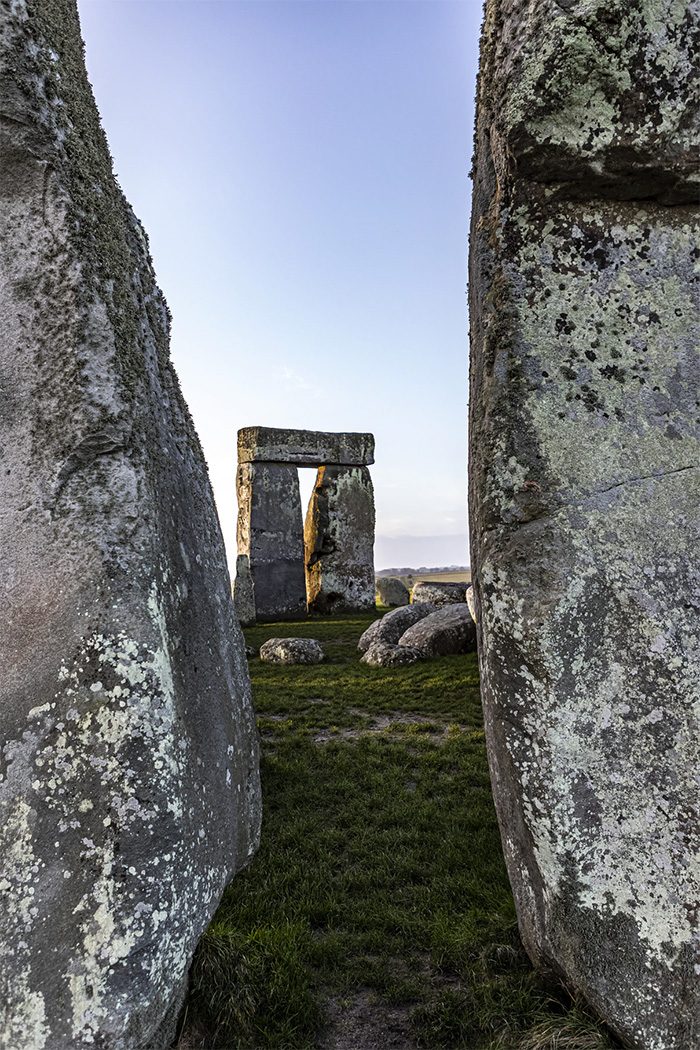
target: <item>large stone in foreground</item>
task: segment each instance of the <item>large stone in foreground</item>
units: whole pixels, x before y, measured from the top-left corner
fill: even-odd
[[[323,614],[345,611],[365,611],[375,609],[375,582],[373,558],[375,519],[373,488],[369,470],[365,467],[324,466],[320,468],[308,508],[304,530],[306,569],[306,591],[309,609]]]
[[[0,1046],[5,1050],[132,1050],[169,1044],[193,951],[231,877],[257,847],[260,810],[256,736],[243,643],[231,601],[223,545],[203,457],[168,354],[169,312],[154,280],[145,234],[113,181],[109,155],[85,74],[76,8],[72,0],[0,4],[0,428],[2,641],[0,645],[0,889]]]
[[[644,1050],[685,1050],[700,1045],[698,742],[700,738],[700,397],[700,316],[696,284],[697,236],[699,6],[664,0],[518,3],[492,0],[487,4],[478,105],[477,149],[470,271],[472,364],[470,462],[471,543],[484,708],[493,786],[523,940],[535,963],[552,967],[601,1014],[627,1045]]]

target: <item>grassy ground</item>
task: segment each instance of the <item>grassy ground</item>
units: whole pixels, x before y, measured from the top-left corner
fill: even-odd
[[[251,676],[263,748],[264,817],[261,849],[249,868],[234,880],[197,952],[192,973],[192,988],[180,1047],[225,1050],[372,1050],[376,1047],[529,1050],[595,1050],[616,1045],[556,983],[533,972],[520,945],[492,801],[484,743],[475,655],[461,655],[388,670],[361,665],[356,640],[374,617],[337,617],[247,629],[246,640],[256,647],[271,636],[312,636],[324,642],[329,660],[313,667],[283,667],[251,661]]]

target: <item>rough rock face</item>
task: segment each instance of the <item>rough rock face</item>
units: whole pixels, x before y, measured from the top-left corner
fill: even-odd
[[[309,609],[322,613],[345,611],[364,611],[375,608],[375,583],[373,558],[375,519],[373,488],[369,471],[366,467],[323,466],[319,470],[307,513],[304,531],[306,566],[306,590]]]
[[[289,664],[314,664],[322,661],[325,657],[325,652],[320,642],[314,639],[298,638],[271,638],[260,647],[260,659],[266,662]]]
[[[362,652],[366,652],[374,642],[381,641],[396,645],[400,637],[407,629],[424,617],[436,611],[436,607],[428,602],[422,604],[413,604],[392,610],[371,624],[361,636],[358,642],[358,649]]]
[[[524,944],[535,962],[551,966],[601,1014],[626,1043],[641,1050],[680,1050],[700,1044],[700,968],[697,901],[700,897],[697,773],[700,577],[700,312],[694,268],[697,264],[700,9],[697,2],[593,0],[488,0],[479,87],[470,279],[472,342],[470,519],[482,685],[493,786]]]
[[[238,431],[238,451],[239,463],[259,461],[289,463],[298,466],[334,465],[351,466],[366,466],[374,463],[374,439],[372,434],[366,433],[342,432],[334,433],[259,427],[248,427]]]
[[[202,453],[168,357],[169,317],[149,260],[146,236],[113,180],[109,155],[85,73],[74,0],[2,0],[0,6],[0,398],[2,643],[0,647],[0,888],[0,1046],[5,1050],[134,1050],[170,1042],[192,953],[230,878],[257,847],[260,814],[257,743],[243,643],[231,602],[224,551]]]
[[[243,462],[237,469],[238,512],[238,554],[234,598],[241,623],[247,624],[256,621],[294,619],[305,618],[307,610],[302,515],[298,474],[296,466],[281,463]]]
[[[447,582],[437,582],[427,581],[416,584],[413,590],[412,601],[418,603],[430,602],[438,607],[454,604],[464,603],[467,586],[467,583]]]
[[[466,603],[448,605],[434,612],[413,625],[402,634],[397,643],[401,646],[409,646],[418,648],[427,656],[453,655],[464,652],[474,651],[476,647],[476,628],[469,608]]]
[[[375,584],[375,592],[377,601],[382,605],[399,607],[408,605],[410,602],[410,594],[409,590],[401,580],[394,577],[377,577]]]
[[[367,650],[361,658],[361,662],[366,663],[371,666],[388,667],[406,666],[424,658],[425,654],[420,649],[413,647],[393,644],[381,641],[375,641]]]

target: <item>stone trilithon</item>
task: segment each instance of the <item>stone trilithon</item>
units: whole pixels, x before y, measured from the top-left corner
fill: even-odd
[[[523,940],[534,961],[553,968],[601,1014],[628,1045],[645,1050],[685,1050],[700,1045],[698,742],[700,733],[700,337],[697,269],[700,6],[671,0],[488,0],[479,85],[470,272],[471,320],[470,515],[483,696],[494,791]]]
[[[241,429],[238,436],[238,554],[235,587],[236,608],[242,623],[304,617],[308,608],[319,612],[367,610],[375,607],[373,548],[375,521],[373,489],[367,465],[374,461],[374,439],[370,433],[329,433],[256,427]],[[302,521],[297,467],[318,466],[318,476],[304,525]]]

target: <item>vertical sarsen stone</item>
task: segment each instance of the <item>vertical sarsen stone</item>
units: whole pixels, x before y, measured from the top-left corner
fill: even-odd
[[[319,471],[307,512],[304,530],[307,596],[310,609],[326,614],[330,612],[374,610],[375,606],[375,587],[373,553],[374,545],[375,513],[372,481],[367,466],[322,466]]]
[[[698,295],[698,73],[700,6],[669,1],[621,3],[490,0],[486,7],[478,101],[474,203],[470,255],[471,357],[470,432],[470,518],[484,708],[494,791],[523,940],[534,961],[552,967],[600,1013],[627,1044],[645,1050],[685,1050],[700,1041],[699,931],[700,867],[697,784],[700,725],[700,303]]]
[[[307,609],[303,557],[304,548],[302,514],[297,466],[285,463],[243,462],[238,466],[237,487],[239,511],[237,576],[234,590],[236,605],[243,622],[305,618]]]
[[[145,235],[113,179],[109,154],[84,69],[77,12],[73,0],[0,0],[0,481],[2,488],[0,589],[5,601],[0,649],[0,892],[0,1046],[5,1050],[50,1050],[100,1046],[108,1050],[135,1050],[166,1042],[181,998],[192,952],[230,878],[257,847],[260,815],[257,743],[242,637],[231,604],[222,540],[202,453],[169,359],[169,314],[153,275]]]

